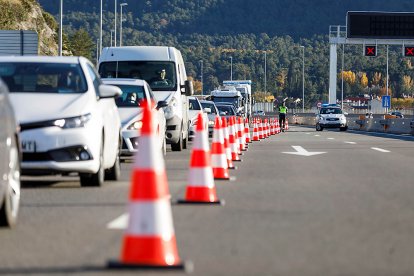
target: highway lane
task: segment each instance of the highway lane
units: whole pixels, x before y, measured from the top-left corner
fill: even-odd
[[[233,182],[215,181],[219,197],[226,200],[226,206],[189,206],[173,205],[173,215],[179,253],[183,259],[194,261],[194,275],[409,275],[414,269],[411,259],[414,249],[414,221],[413,182],[414,146],[412,138],[378,137],[359,133],[330,131],[317,132],[312,128],[292,126],[290,131],[253,144],[243,156],[243,162],[237,163],[239,169],[230,173],[238,179]],[[12,230],[0,230],[0,275],[114,275],[113,271],[105,271],[106,260],[118,258],[123,231],[107,229],[107,224],[124,213],[132,163],[122,163],[122,181],[106,183],[103,188],[80,188],[76,178],[57,182],[43,178],[42,182],[24,182],[21,214],[18,227]],[[190,151],[167,153],[166,160],[168,179],[173,200],[184,196]],[[326,152],[313,156],[304,156],[284,153],[297,152],[298,146],[309,152]],[[163,275],[155,272],[150,275]]]

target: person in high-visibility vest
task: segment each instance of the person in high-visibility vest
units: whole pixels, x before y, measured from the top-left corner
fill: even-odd
[[[285,104],[285,102],[283,102],[282,105],[279,106],[279,123],[280,127],[284,133],[285,127],[285,123],[286,117],[288,110],[288,109]]]

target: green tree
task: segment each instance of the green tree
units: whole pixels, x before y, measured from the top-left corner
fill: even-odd
[[[91,60],[93,51],[94,51],[95,45],[90,36],[86,30],[82,28],[79,29],[72,34],[70,35],[69,48],[73,55],[76,56],[82,56],[87,58]]]

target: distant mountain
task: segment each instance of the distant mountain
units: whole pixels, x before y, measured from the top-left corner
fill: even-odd
[[[139,1],[133,0],[126,1],[118,0],[118,4],[125,1],[129,4],[124,8],[126,13],[131,13],[134,20],[133,23],[137,29],[144,31],[156,31],[173,34],[190,34],[195,33],[211,35],[233,35],[250,33],[255,34],[266,33],[270,36],[279,36],[288,35],[296,39],[301,38],[308,38],[316,34],[327,34],[329,25],[344,25],[346,12],[352,10],[381,11],[414,11],[412,0],[378,0],[374,1],[364,0],[232,0],[156,0]],[[78,12],[99,14],[99,0],[64,0],[64,7],[65,13]],[[44,9],[53,14],[58,14],[59,1],[45,0],[38,0]],[[105,16],[110,12],[114,12],[114,0],[103,0]]]

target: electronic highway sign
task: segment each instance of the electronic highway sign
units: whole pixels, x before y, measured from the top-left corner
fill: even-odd
[[[396,12],[361,12],[349,11],[347,14],[347,38],[377,39],[414,39],[414,13]]]

